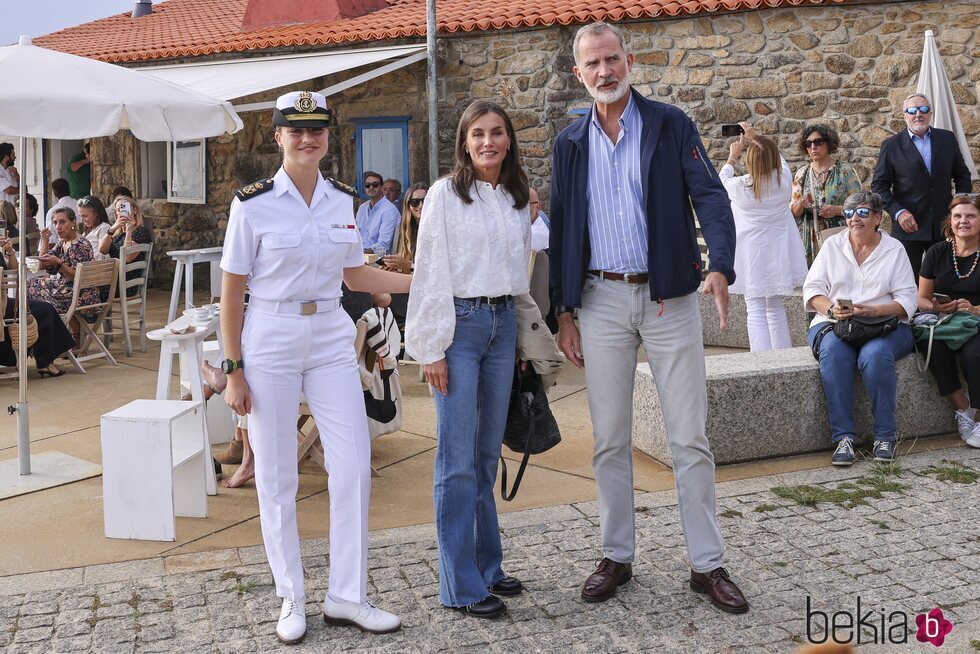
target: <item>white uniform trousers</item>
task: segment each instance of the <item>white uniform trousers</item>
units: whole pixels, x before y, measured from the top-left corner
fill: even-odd
[[[252,308],[246,313],[242,336],[242,352],[245,376],[251,392],[252,410],[248,423],[250,443],[254,454],[256,484],[264,544],[279,597],[304,598],[304,578],[296,520],[297,468],[297,424],[301,391],[305,396],[320,432],[328,478],[330,521],[329,554],[329,593],[335,598],[359,603],[366,600],[369,495],[371,483],[370,468],[370,444],[364,402],[353,347],[355,327],[344,311],[339,309],[307,316],[272,314]]]
[[[706,408],[706,378],[700,313],[697,293],[659,303],[650,299],[649,285],[599,279],[591,276],[586,279],[579,316],[588,400],[593,425],[594,445],[593,467],[597,484],[603,555],[619,563],[633,562],[635,553],[632,453],[632,407],[638,348],[644,346],[661,402],[668,441],[672,453],[680,516],[692,568],[697,572],[708,572],[722,565],[724,545],[715,514],[715,465],[705,430]]]

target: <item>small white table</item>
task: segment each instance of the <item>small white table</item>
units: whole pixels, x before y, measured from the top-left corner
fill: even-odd
[[[194,264],[208,262],[211,267],[211,276],[212,284],[211,295],[216,296],[214,292],[215,269],[219,264],[222,255],[223,247],[215,247],[190,250],[177,250],[166,253],[176,261],[172,294],[167,319],[168,323],[174,320],[176,316],[181,286],[181,279],[183,275],[183,281],[185,300],[185,309],[193,308],[193,270]]]
[[[185,334],[174,334],[169,327],[182,327],[191,323],[186,316],[170,323],[166,327],[148,332],[146,336],[151,340],[160,341],[161,347],[156,394],[156,400],[167,400],[171,381],[173,356],[178,355],[180,364],[186,370],[191,396],[194,402],[200,402],[204,407],[203,384],[200,371],[202,357],[201,350],[205,339],[216,331],[220,319],[215,315],[206,325],[196,326],[193,331]],[[206,473],[207,495],[217,495],[217,487],[214,469],[209,456]],[[210,454],[210,441],[205,420],[204,435],[204,444]],[[223,349],[220,343],[219,333],[219,348]]]

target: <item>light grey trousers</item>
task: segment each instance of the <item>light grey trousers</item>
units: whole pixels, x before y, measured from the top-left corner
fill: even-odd
[[[692,569],[705,573],[722,565],[724,545],[715,514],[715,465],[705,432],[706,390],[703,338],[697,293],[659,303],[650,299],[648,286],[588,277],[584,286],[581,307],[578,314],[594,440],[593,468],[596,476],[603,555],[621,564],[634,561],[635,537],[632,461],[632,403],[638,348],[643,345],[658,390],[673,461],[680,516]]]

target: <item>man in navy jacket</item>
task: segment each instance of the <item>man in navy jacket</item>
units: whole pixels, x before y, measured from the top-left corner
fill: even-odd
[[[931,103],[926,96],[917,93],[908,96],[903,103],[902,115],[907,128],[885,140],[882,145],[870,189],[881,196],[892,219],[891,235],[902,242],[909,256],[917,284],[923,255],[932,244],[942,241],[942,221],[948,215],[952,196],[951,184],[959,192],[969,192],[971,188],[970,174],[953,131],[930,127],[932,112]]]
[[[727,324],[728,285],[734,281],[735,227],[728,196],[706,154],[694,123],[676,107],[645,99],[628,85],[633,59],[619,29],[601,22],[581,27],[574,40],[575,74],[596,101],[591,112],[558,135],[553,154],[550,245],[553,300],[559,311],[559,345],[570,361],[585,371],[595,444],[593,462],[598,490],[603,560],[586,581],[580,594],[588,602],[605,601],[631,578],[635,546],[632,471],[632,397],[638,347],[643,344],[658,388],[673,460],[682,526],[691,563],[690,588],[708,595],[715,606],[735,614],[748,610],[748,602],[722,566],[724,545],[715,514],[714,462],[705,433],[706,389],[702,333],[697,290],[703,278],[694,217],[696,211],[712,262],[703,290],[715,296],[723,330]]]

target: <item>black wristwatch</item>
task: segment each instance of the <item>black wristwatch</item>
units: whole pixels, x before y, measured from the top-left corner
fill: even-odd
[[[566,305],[559,305],[556,309],[556,316],[559,316],[564,313],[574,313],[574,308]]]
[[[237,370],[244,368],[244,364],[243,360],[239,359],[238,360],[232,359],[226,359],[221,362],[221,369],[226,375],[234,372]]]

